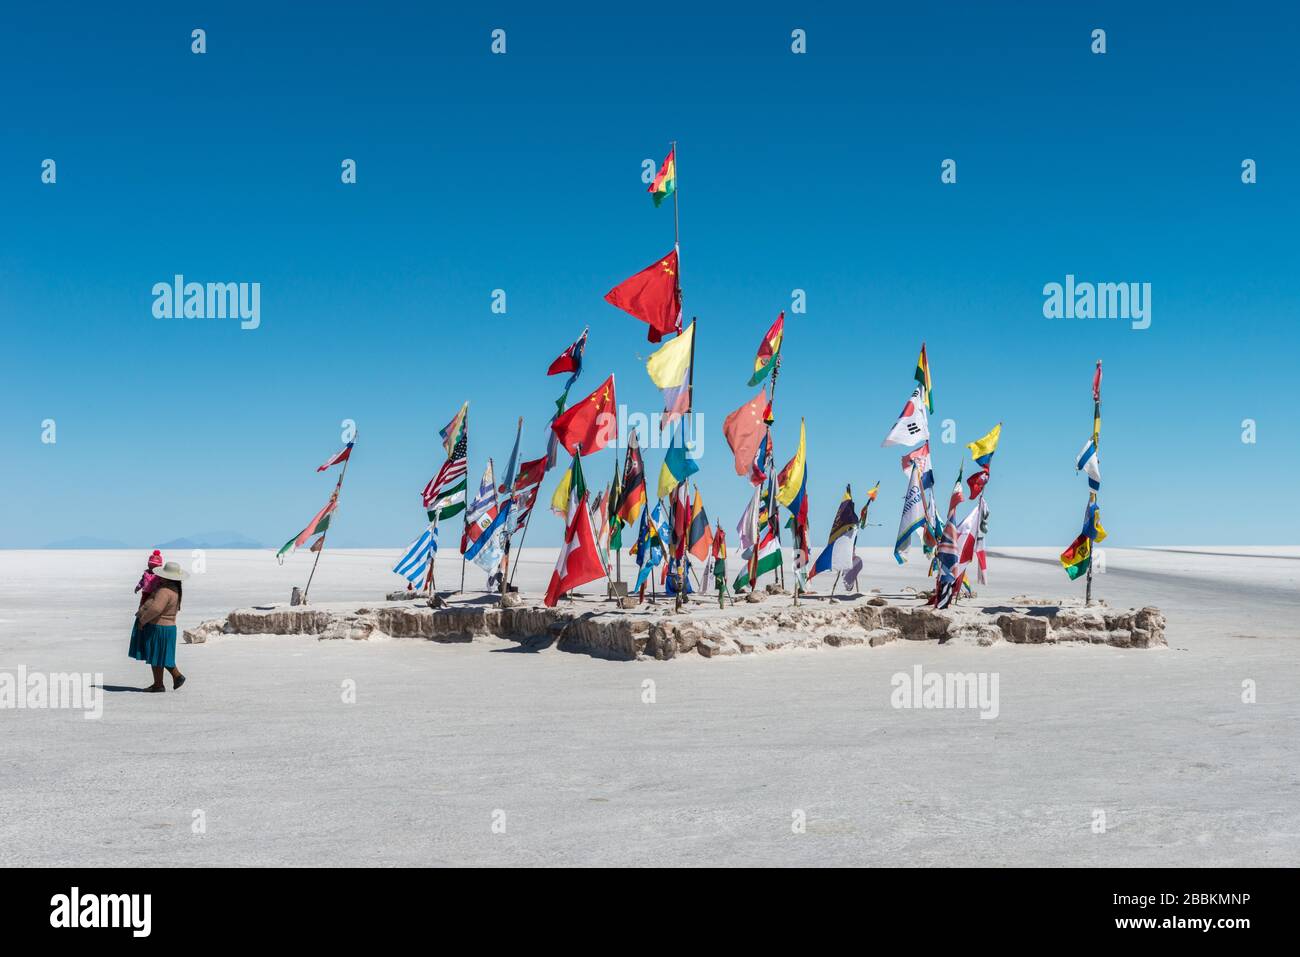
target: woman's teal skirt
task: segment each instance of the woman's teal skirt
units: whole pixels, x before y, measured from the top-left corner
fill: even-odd
[[[140,626],[138,621],[133,625],[128,656],[156,667],[175,668],[176,630],[175,625],[163,626],[152,624]]]

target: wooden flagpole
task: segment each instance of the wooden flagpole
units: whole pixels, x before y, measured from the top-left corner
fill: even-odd
[[[301,600],[303,605],[307,603],[307,598],[314,574],[323,550],[325,541],[329,528],[327,527],[320,537],[320,547],[317,551],[309,577],[304,589]],[[343,465],[333,496],[336,500],[335,512],[337,509],[337,499],[341,493],[341,489],[351,457],[351,452],[349,452],[348,458],[344,460]],[[354,451],[358,432],[354,431],[352,445]],[[333,523],[333,514],[331,514],[331,526]]]

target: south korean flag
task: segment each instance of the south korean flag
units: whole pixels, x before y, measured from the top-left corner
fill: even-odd
[[[882,447],[899,445],[911,447],[929,439],[928,418],[923,390],[919,385],[909,399],[895,425],[882,443]]]

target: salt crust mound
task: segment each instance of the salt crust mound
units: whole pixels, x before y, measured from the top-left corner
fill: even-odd
[[[418,638],[441,642],[467,642],[493,636],[532,646],[554,645],[559,650],[616,660],[671,659],[694,653],[709,658],[801,648],[875,646],[898,640],[953,641],[987,646],[1003,640],[1017,645],[1080,642],[1126,648],[1166,647],[1164,615],[1154,607],[1117,611],[1105,606],[1017,597],[1015,605],[963,603],[950,611],[891,603],[883,598],[865,596],[832,600],[807,598],[796,608],[788,596],[772,595],[720,609],[704,600],[690,603],[677,613],[667,601],[624,609],[586,596],[551,609],[513,597],[501,608],[490,595],[433,610],[425,601],[383,601],[364,607],[333,605],[244,608],[184,631],[184,642],[201,643],[220,635],[313,635],[323,639],[372,640]]]

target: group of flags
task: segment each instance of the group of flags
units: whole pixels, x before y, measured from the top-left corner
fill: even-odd
[[[344,464],[334,488],[327,502],[300,532],[286,542],[276,553],[276,559],[280,564],[314,536],[319,536],[310,547],[310,551],[319,553],[323,548],[326,533],[330,526],[332,516],[337,507],[343,480],[355,443],[355,433],[353,439],[316,469],[316,472],[322,472],[337,464]]]
[[[962,486],[964,463],[960,468],[944,518],[940,518],[934,500],[929,418],[933,411],[933,382],[926,347],[923,342],[914,375],[916,385],[897,420],[883,441],[881,446],[901,446],[912,449],[902,457],[901,466],[908,479],[894,552],[896,562],[904,563],[915,534],[920,531],[925,552],[932,558],[930,569],[937,576],[932,601],[938,608],[948,607],[967,585],[967,574],[972,561],[978,566],[977,581],[986,582],[987,559],[984,544],[990,512],[983,493],[990,478],[990,465],[1000,439],[1001,422],[994,426],[986,435],[966,445],[977,468],[967,481],[972,508],[959,521],[958,508],[967,498]]]
[[[1081,532],[1059,557],[1067,576],[1073,581],[1090,573],[1095,544],[1105,539],[1107,534],[1101,523],[1097,500],[1101,482],[1098,451],[1100,428],[1100,395],[1102,375],[1102,363],[1098,359],[1094,373],[1092,387],[1094,405],[1093,428],[1092,433],[1076,460],[1076,471],[1081,471],[1086,475],[1090,492],[1084,516]]]

